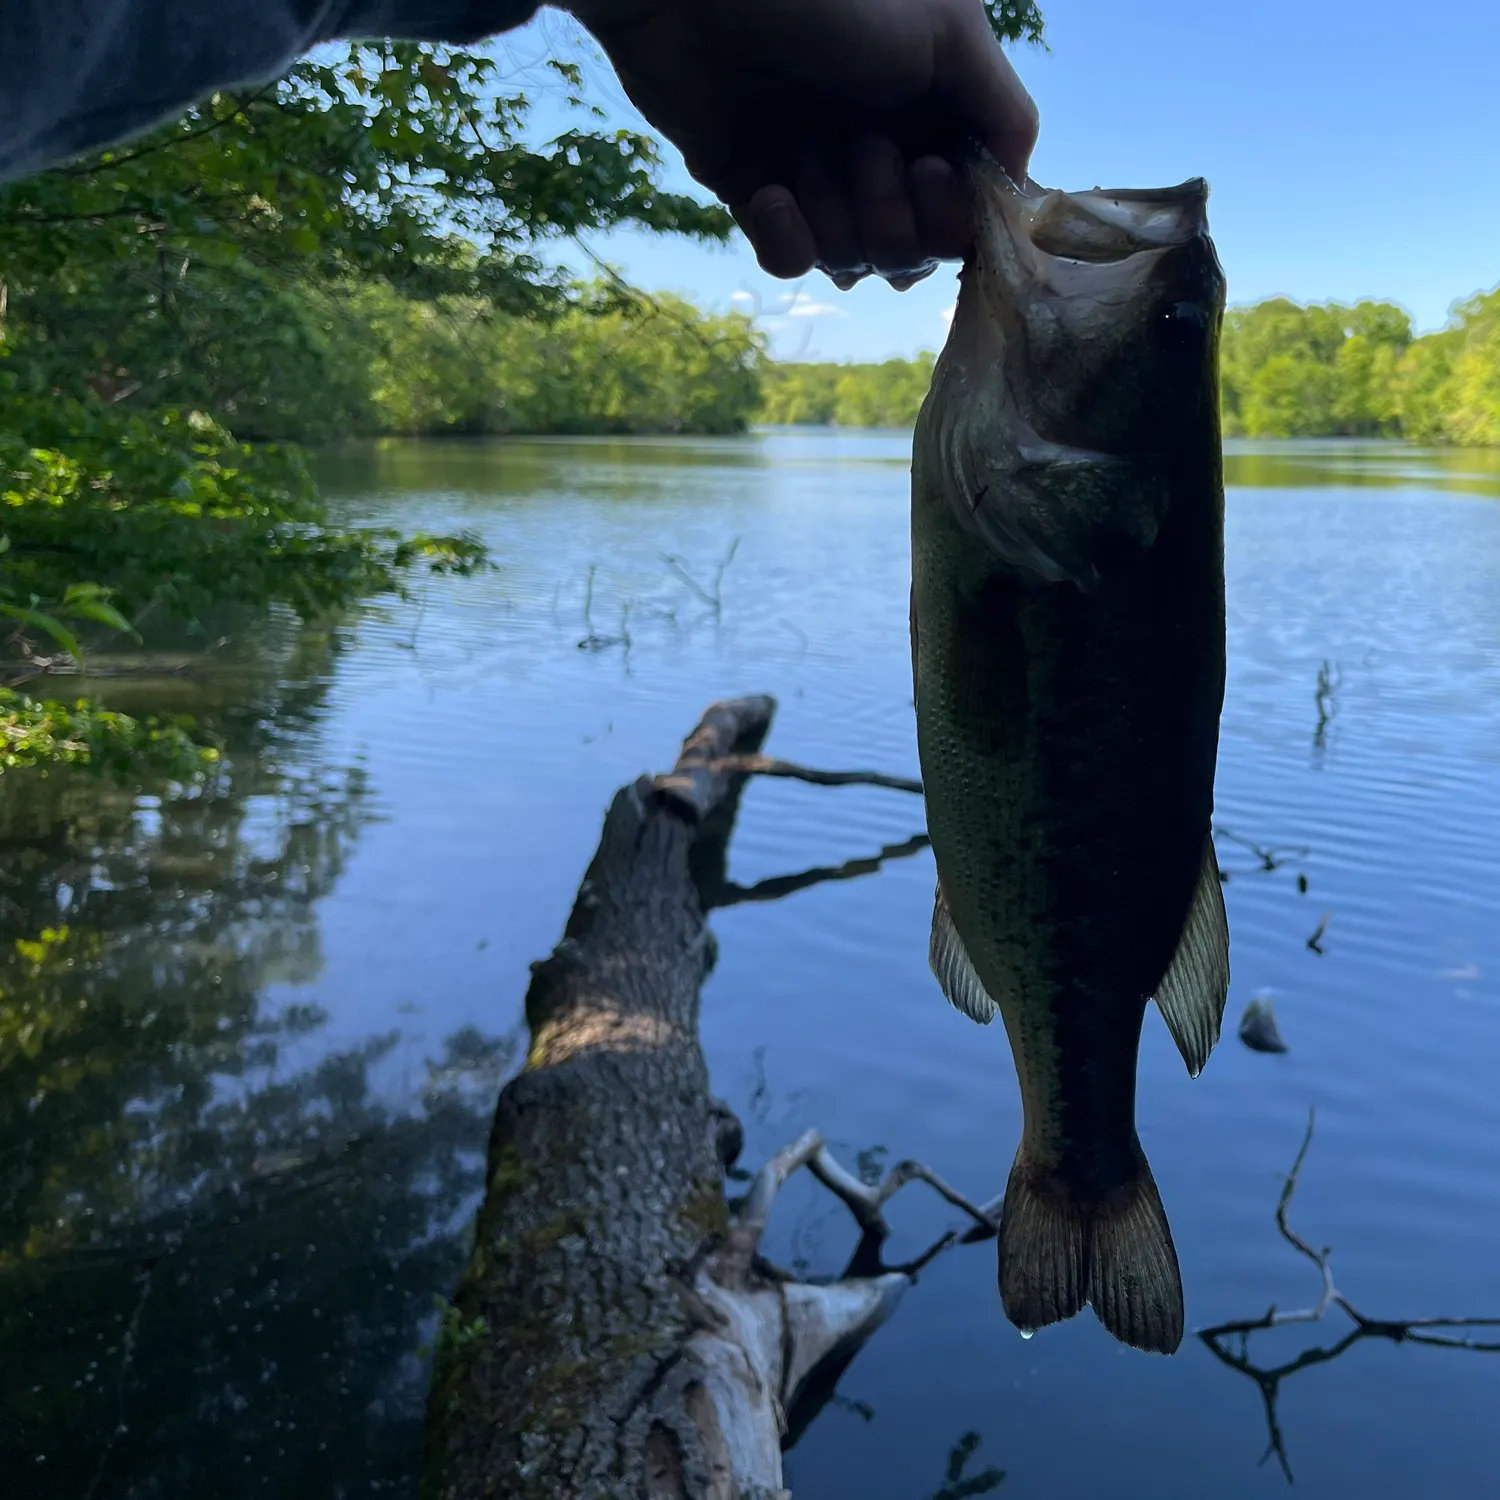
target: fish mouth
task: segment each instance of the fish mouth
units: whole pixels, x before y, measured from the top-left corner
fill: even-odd
[[[1094,189],[1070,193],[1012,179],[992,156],[977,147],[963,166],[975,239],[961,276],[954,317],[919,429],[918,456],[932,461],[940,487],[961,529],[984,540],[993,555],[1023,579],[1092,588],[1120,548],[1151,546],[1159,523],[1160,471],[1177,446],[1169,408],[1190,386],[1194,394],[1212,377],[1208,366],[1223,281],[1207,226],[1208,185],[1201,177],[1157,189]],[[1179,354],[1158,334],[1163,314],[1201,305],[1206,341]]]
[[[1017,288],[1026,283],[1067,281],[1069,266],[1101,267],[1129,262],[1139,255],[1164,252],[1207,237],[1208,184],[1201,176],[1159,189],[1095,189],[1073,192],[1044,188],[1029,177],[1018,185],[987,151],[980,149],[969,158],[966,173],[976,233],[975,260]],[[1087,278],[1097,286],[1097,273]]]

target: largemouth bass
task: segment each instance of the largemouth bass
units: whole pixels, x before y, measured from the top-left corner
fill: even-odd
[[[1070,1317],[1090,1303],[1108,1331],[1129,1345],[1170,1354],[1183,1338],[1183,1288],[1169,1224],[1135,1128],[1136,1065],[1145,1006],[1154,997],[1193,1077],[1218,1041],[1229,976],[1227,924],[1210,826],[1225,671],[1222,465],[1216,368],[1225,283],[1206,225],[1206,186],[1200,179],[1159,191],[1054,192],[1013,183],[985,157],[968,167],[977,245],[963,271],[953,324],[916,427],[913,458],[911,634],[920,759],[937,879],[931,965],[952,1004],[981,1024],[1002,1015],[1019,1079],[1025,1125],[1005,1194],[999,1249],[1000,1294],[1009,1319],[1027,1332]]]

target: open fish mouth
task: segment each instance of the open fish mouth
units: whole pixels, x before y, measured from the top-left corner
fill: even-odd
[[[967,170],[979,255],[1001,269],[1010,259],[1033,276],[1044,273],[1048,260],[1098,265],[1123,262],[1140,253],[1167,250],[1207,236],[1208,183],[1199,176],[1162,189],[1095,189],[1073,192],[1045,188],[1029,178],[1018,186],[990,154],[982,150],[969,161]]]

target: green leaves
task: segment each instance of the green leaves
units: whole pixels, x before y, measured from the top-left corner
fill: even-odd
[[[378,430],[414,434],[500,432],[737,432],[746,426],[758,405],[761,340],[745,318],[708,316],[677,297],[644,296],[608,279],[575,290],[576,306],[551,319],[516,318],[479,299],[446,299],[437,303],[413,301],[376,287],[355,294],[350,311],[368,328],[370,344],[361,364],[370,379],[371,422]]]
[[[1448,329],[1414,339],[1409,316],[1394,304],[1366,301],[1350,307],[1335,303],[1305,306],[1280,298],[1228,311],[1222,346],[1222,400],[1226,433],[1263,437],[1342,435],[1387,435],[1432,442],[1500,444],[1500,290],[1458,305]]]
[[[1044,39],[1045,23],[1039,7],[1034,0],[983,0],[994,33],[1003,42],[1022,42],[1047,47]]]
[[[480,293],[536,302],[529,245],[547,237],[626,224],[713,240],[727,238],[733,223],[722,209],[658,190],[660,162],[654,141],[630,131],[598,132],[578,92],[582,77],[569,63],[557,67],[584,122],[542,145],[523,138],[531,103],[524,94],[499,88],[494,59],[467,50],[403,43],[352,46],[329,62],[301,62],[278,83],[253,91],[222,91],[137,143],[0,188],[0,270],[21,300],[61,277],[49,295],[88,295],[90,281],[105,273],[138,285],[141,309],[167,325],[192,297],[191,283],[206,276],[383,279],[429,296]]]
[[[75,661],[82,661],[82,650],[73,634],[56,618],[44,612],[11,604],[0,600],[0,615],[17,621],[51,638],[73,657]]]
[[[911,360],[893,359],[877,364],[777,364],[769,362],[762,366],[763,400],[758,420],[777,425],[823,424],[853,427],[911,428],[931,382],[935,355],[925,352]]]
[[[208,772],[219,760],[218,750],[195,743],[191,736],[192,721],[183,718],[138,720],[81,699],[70,705],[51,699],[39,700],[10,689],[0,688],[0,776],[8,770],[64,764],[82,766],[121,776],[154,771],[181,780],[195,780]]]

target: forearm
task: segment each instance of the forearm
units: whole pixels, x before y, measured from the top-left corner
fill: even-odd
[[[537,9],[537,0],[0,0],[0,181],[22,176],[73,154],[111,144],[172,116],[214,89],[273,78],[311,48],[324,41],[376,36],[466,44],[524,23]]]

